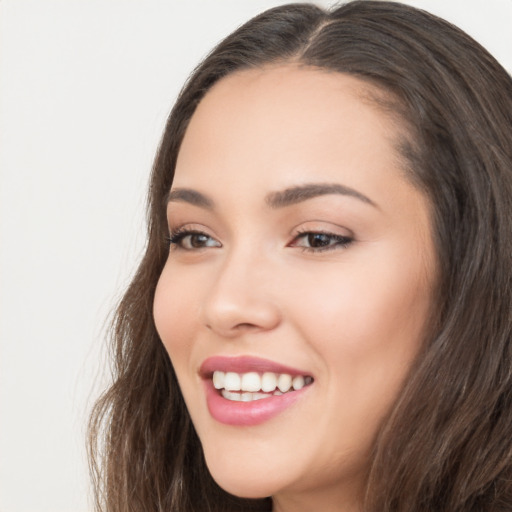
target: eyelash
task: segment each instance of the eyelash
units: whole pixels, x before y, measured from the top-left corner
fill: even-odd
[[[306,230],[299,232],[288,246],[291,247],[297,247],[306,252],[316,253],[339,249],[348,247],[354,240],[350,237],[336,234],[325,231],[316,231]],[[212,246],[206,246],[185,248],[182,243],[187,237],[196,235],[205,237],[209,239],[214,240],[210,235],[202,231],[184,228],[181,228],[171,232],[167,240],[171,248],[174,246],[177,249],[188,251],[192,251],[204,249],[210,247],[221,247],[220,242],[214,241],[220,245]],[[306,239],[313,236],[320,236],[327,237],[328,245],[316,247],[298,245],[297,240]],[[308,241],[311,245],[311,240]]]
[[[293,247],[298,247],[305,252],[311,252],[316,253],[346,248],[355,240],[348,236],[340,235],[325,231],[317,231],[305,230],[300,232],[295,237],[291,245]],[[318,236],[320,235],[328,238],[329,245],[317,247],[305,247],[297,245],[295,241],[302,239],[307,239],[311,236]]]
[[[185,238],[190,237],[195,235],[199,236],[203,236],[208,238],[214,240],[211,236],[206,233],[199,230],[196,230],[184,228],[180,228],[176,230],[171,232],[167,239],[170,247],[175,246],[176,249],[181,249],[186,251],[190,251],[199,250],[204,248],[208,248],[208,246],[187,248],[183,247],[183,242]]]

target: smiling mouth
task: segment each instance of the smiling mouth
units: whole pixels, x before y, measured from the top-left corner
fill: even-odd
[[[248,402],[265,399],[299,390],[309,385],[313,382],[313,378],[305,375],[292,375],[285,373],[264,372],[263,374],[256,372],[239,373],[216,370],[212,375],[212,379],[214,388],[219,391],[222,397],[230,401],[243,402]]]
[[[212,356],[203,361],[199,369],[199,375],[203,381],[208,411],[213,419],[220,423],[237,427],[250,427],[259,425],[279,415],[299,400],[304,400],[308,394],[314,379],[307,371],[292,367],[270,360],[252,356]]]

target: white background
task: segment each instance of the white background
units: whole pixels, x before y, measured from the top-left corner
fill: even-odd
[[[152,161],[167,114],[185,77],[218,40],[251,16],[282,1],[265,0],[0,0],[0,220],[1,224],[0,261],[0,341],[0,512],[82,512],[91,510],[84,447],[86,410],[107,379],[102,348],[105,322],[134,269],[144,242],[144,205],[146,185]],[[512,0],[420,0],[407,2],[430,10],[458,24],[487,47],[510,72],[512,68]]]

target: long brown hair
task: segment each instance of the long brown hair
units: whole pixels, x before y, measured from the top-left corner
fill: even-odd
[[[354,1],[328,12],[307,3],[276,7],[254,18],[219,44],[193,73],[183,89],[169,117],[153,169],[149,194],[147,248],[139,268],[118,308],[112,332],[114,382],[97,403],[90,422],[90,457],[98,512],[175,512],[269,510],[270,500],[247,500],[231,496],[215,485],[204,463],[202,450],[182,398],[169,357],[157,335],[152,316],[153,293],[168,252],[164,201],[172,182],[175,163],[187,125],[197,105],[215,82],[236,71],[283,61],[353,75],[387,93],[391,102],[388,106],[408,129],[409,137],[398,144],[408,163],[410,178],[430,199],[439,269],[439,284],[431,333],[392,410],[376,436],[369,472],[364,510],[376,512],[436,512],[505,511],[512,507],[512,79],[487,51],[459,29],[423,11],[394,2]]]

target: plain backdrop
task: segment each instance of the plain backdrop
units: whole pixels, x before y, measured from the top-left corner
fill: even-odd
[[[0,0],[0,168],[1,176],[0,301],[0,512],[83,512],[91,510],[84,444],[87,410],[109,378],[103,347],[106,321],[135,268],[144,243],[144,199],[149,172],[165,119],[186,76],[215,43],[252,15],[283,1],[255,0]],[[420,0],[407,3],[430,10],[459,25],[487,47],[508,70],[512,70],[512,0]]]

